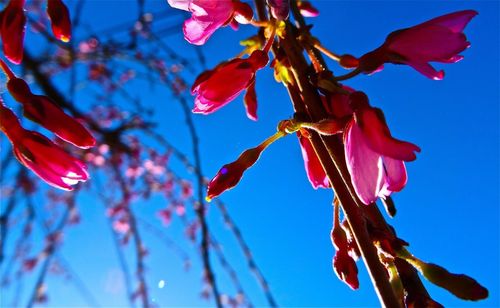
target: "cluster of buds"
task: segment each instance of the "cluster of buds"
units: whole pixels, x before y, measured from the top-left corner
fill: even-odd
[[[424,76],[434,80],[444,79],[444,73],[431,66],[429,62],[454,63],[464,58],[459,54],[470,46],[462,31],[477,13],[471,10],[459,11],[435,18],[415,26],[392,32],[381,46],[359,57],[346,54],[340,56],[330,51],[310,34],[310,27],[305,24],[304,17],[315,17],[320,13],[307,1],[266,0],[255,1],[260,20],[255,20],[249,6],[236,0],[211,1],[195,0],[167,0],[172,7],[190,11],[193,16],[184,23],[184,36],[189,43],[203,45],[217,29],[228,24],[236,28],[236,22],[259,27],[259,33],[241,42],[245,48],[236,58],[223,62],[213,69],[203,73],[195,80],[192,90],[195,100],[193,113],[211,114],[235,99],[241,92],[246,91],[244,99],[248,118],[257,121],[257,105],[255,85],[256,72],[271,63],[276,80],[287,88],[296,112],[293,119],[281,121],[277,132],[258,146],[244,151],[235,162],[224,165],[208,184],[207,201],[236,186],[245,172],[256,163],[264,150],[275,141],[294,132],[298,136],[307,175],[313,188],[333,188],[339,201],[348,200],[354,207],[336,202],[336,212],[341,206],[349,223],[341,228],[337,211],[332,234],[332,241],[336,250],[332,265],[338,277],[352,288],[357,289],[359,285],[355,260],[360,253],[366,259],[366,254],[373,254],[377,264],[385,266],[375,279],[383,280],[390,276],[399,277],[398,270],[392,271],[394,261],[403,259],[418,269],[420,264],[400,252],[405,242],[396,238],[381,216],[374,218],[366,213],[376,207],[375,201],[381,200],[392,217],[396,212],[390,195],[405,188],[408,179],[405,163],[414,161],[420,149],[417,145],[393,138],[382,110],[371,106],[367,95],[340,83],[362,73],[369,74],[381,71],[386,63],[409,65]],[[350,72],[335,77],[327,69],[319,52],[333,59]],[[474,293],[459,297],[475,300],[485,298],[488,292],[474,281]],[[368,229],[381,221],[387,230],[371,233]],[[397,302],[386,299],[381,302],[387,306]],[[312,62],[309,68],[303,50]],[[274,59],[268,59],[272,48]],[[369,267],[375,264],[371,261],[367,261]],[[447,288],[442,282],[437,285]],[[295,24],[289,21],[293,16]],[[355,209],[347,211],[346,206]]]
[[[12,144],[15,157],[25,166],[50,185],[65,190],[72,190],[74,185],[80,181],[86,181],[89,177],[86,166],[83,162],[67,153],[63,148],[37,132],[24,129],[19,120],[12,110],[5,106],[3,100],[0,100],[0,129],[8,138]],[[0,66],[7,77],[6,87],[11,96],[23,106],[23,116],[55,134],[59,138],[81,149],[87,149],[94,146],[96,142],[93,136],[79,121],[67,114],[47,96],[33,94],[26,81],[16,76],[4,61],[0,59]],[[24,54],[24,39],[26,24],[26,18],[24,9],[25,0],[10,0],[0,14],[0,33],[2,41],[4,56],[12,63],[21,64]],[[63,42],[68,42],[71,37],[71,23],[68,9],[61,0],[47,0],[47,14],[50,20],[53,33],[56,38]]]
[[[2,39],[3,51],[6,58],[11,62],[15,64],[20,64],[23,58],[25,29],[27,20],[25,14],[24,8],[25,4],[25,0],[10,0],[3,10],[0,13],[0,35]],[[69,12],[65,4],[60,0],[47,0],[47,14],[51,22],[51,27],[55,38],[63,42],[69,42],[71,35],[71,24]]]

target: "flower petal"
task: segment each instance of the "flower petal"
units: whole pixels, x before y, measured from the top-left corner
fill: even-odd
[[[247,89],[246,93],[244,97],[244,103],[246,110],[247,117],[252,120],[257,121],[258,117],[257,116],[257,100],[255,88],[255,77]]]
[[[329,188],[330,184],[325,172],[313,148],[309,139],[301,135],[298,135],[300,145],[305,167],[306,173],[309,180],[314,189],[321,188]]]
[[[416,154],[413,152],[420,152],[420,148],[414,144],[396,139],[392,137],[381,110],[377,108],[367,107],[356,111],[355,116],[356,122],[359,126],[370,148],[381,155],[400,160],[407,161],[412,161],[416,159]]]
[[[381,198],[389,197],[392,192],[397,192],[402,190],[406,184],[407,180],[407,175],[405,166],[403,161],[394,159],[387,157],[383,157],[379,162],[379,176],[377,186],[378,196]]]
[[[374,152],[368,144],[364,135],[360,127],[352,120],[348,125],[344,136],[345,156],[348,170],[351,176],[351,180],[355,191],[361,201],[365,204],[369,204],[375,201],[378,196],[378,189],[377,185],[378,181],[379,173],[378,163],[381,157],[378,153]]]

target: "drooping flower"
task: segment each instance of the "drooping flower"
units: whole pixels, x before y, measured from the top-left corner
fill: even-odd
[[[72,185],[76,184],[80,181],[85,182],[89,177],[85,164],[79,160],[70,155],[43,135],[33,131],[26,130],[22,127],[14,113],[0,102],[0,128],[8,138],[12,144],[15,157],[25,166],[46,182],[54,187],[65,190],[73,190]]]
[[[196,95],[195,102],[194,113],[209,114],[214,112],[236,98],[243,90],[248,89],[252,91],[255,81],[255,72],[266,65],[269,59],[267,54],[260,50],[256,50],[248,58],[244,59],[237,58],[220,64],[212,70],[204,72],[197,78],[192,87],[191,91],[193,95]],[[248,117],[255,120],[257,117],[255,113],[256,109],[256,102],[251,99],[247,101],[247,113]]]
[[[364,93],[360,92],[351,93],[351,105],[354,110],[354,117],[347,126],[344,135],[345,156],[347,165],[355,191],[360,199],[365,204],[370,204],[378,198],[384,198],[395,192],[402,190],[408,181],[404,161],[412,161],[416,159],[415,152],[420,152],[420,148],[413,144],[393,138],[388,128],[381,110],[369,106],[368,99]]]
[[[64,3],[60,0],[47,0],[47,13],[50,19],[53,33],[56,38],[63,42],[69,42],[71,38],[71,24],[70,15],[68,9]]]
[[[465,10],[444,15],[415,26],[405,29],[395,31],[388,35],[383,45],[376,49],[362,56],[359,60],[359,69],[366,73],[370,73],[375,72],[381,69],[384,63],[405,64],[409,65],[422,74],[431,79],[440,80],[444,77],[444,71],[436,71],[428,62],[454,63],[464,58],[458,54],[468,48],[470,44],[463,33],[464,29],[471,19],[478,14],[475,10]]]
[[[216,1],[210,0],[167,0],[171,7],[191,12],[193,16],[184,22],[183,30],[185,39],[192,44],[199,45],[203,45],[216,30],[221,27],[230,24],[235,20],[240,23],[247,23],[252,19],[253,11],[249,5],[236,0],[220,0]]]
[[[2,38],[4,56],[11,62],[15,64],[20,64],[23,57],[23,50],[25,32],[26,18],[24,11],[25,0],[11,0],[0,14],[0,34]]]

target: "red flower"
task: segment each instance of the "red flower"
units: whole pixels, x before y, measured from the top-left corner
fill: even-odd
[[[7,88],[15,100],[21,103],[24,109],[24,115],[31,120],[41,125],[55,134],[60,138],[78,147],[86,149],[95,145],[95,139],[85,127],[79,122],[67,114],[51,100],[47,96],[36,95],[32,93],[28,85],[23,79],[17,78],[4,62],[0,59],[0,65],[8,77]]]
[[[382,46],[366,54],[359,59],[359,68],[366,73],[371,73],[380,70],[384,63],[406,64],[409,65],[422,74],[432,79],[439,80],[444,77],[444,72],[435,70],[428,62],[454,63],[464,58],[458,54],[470,46],[470,44],[462,32],[471,19],[478,14],[475,10],[465,10],[438,17],[418,25],[409,28],[396,31],[389,34]]]
[[[211,114],[234,99],[244,90],[250,88],[252,91],[255,80],[255,72],[266,65],[269,59],[267,54],[260,50],[256,50],[248,58],[244,59],[237,58],[227,62],[222,63],[212,70],[204,72],[197,78],[192,87],[191,91],[193,95],[196,95],[193,113]],[[256,101],[252,98],[246,102],[252,102],[252,104],[247,104],[247,114],[249,118],[256,119]]]
[[[85,182],[89,177],[85,165],[79,160],[71,156],[43,135],[33,131],[25,130],[20,124],[17,118],[12,111],[0,103],[0,129],[6,134],[13,146],[15,157],[25,166],[46,182],[54,187],[65,190],[73,190],[72,185],[76,184],[80,181]]]
[[[60,0],[47,0],[47,13],[50,19],[53,33],[56,38],[64,42],[69,42],[71,38],[71,24],[70,15],[68,9],[64,3]]]
[[[3,51],[6,58],[11,62],[15,64],[20,64],[23,57],[23,47],[25,31],[26,19],[23,7],[25,3],[25,0],[11,0],[0,14],[0,33],[3,43]]]

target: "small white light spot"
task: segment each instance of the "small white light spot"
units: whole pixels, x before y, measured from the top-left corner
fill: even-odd
[[[164,280],[160,280],[158,283],[158,288],[162,289],[162,287],[163,289],[165,285],[165,281]]]

